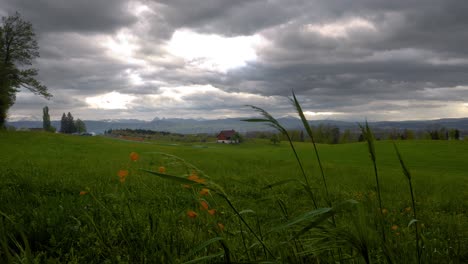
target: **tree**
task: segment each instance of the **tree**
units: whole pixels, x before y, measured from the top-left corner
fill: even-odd
[[[51,125],[50,117],[49,112],[49,110],[47,106],[46,105],[43,109],[43,129],[46,131],[50,132],[54,130],[52,126]]]
[[[279,144],[281,140],[279,139],[281,138],[280,135],[277,134],[273,134],[270,139],[270,140],[274,145]]]
[[[33,28],[31,23],[23,20],[17,11],[14,15],[6,17],[2,17],[2,22],[0,26],[0,127],[3,127],[5,123],[8,109],[13,105],[16,99],[16,94],[22,86],[23,87],[38,95],[42,96],[48,99],[52,96],[47,90],[47,87],[41,84],[36,78],[38,71],[33,68],[25,68],[25,66],[30,66],[35,58],[39,57],[38,46]]]
[[[449,132],[449,138],[453,140],[459,140],[460,138],[460,131],[457,129],[451,129]]]
[[[242,143],[243,141],[243,137],[237,132],[235,133],[234,134],[231,139],[235,141],[237,143]]]
[[[411,140],[415,139],[415,135],[414,131],[413,131],[409,129],[405,129],[403,132],[403,135],[401,137],[402,139],[407,140]]]
[[[446,128],[442,126],[438,125],[433,125],[428,128],[427,132],[431,140],[447,140],[448,138],[448,132]]]
[[[343,143],[347,143],[351,142],[351,131],[349,129],[345,129],[345,130],[342,135],[341,138],[341,142]]]
[[[85,124],[81,119],[77,119],[75,122],[75,124],[76,132],[81,133],[87,132],[86,126]]]
[[[332,144],[338,144],[340,139],[340,129],[338,127],[334,126],[333,125],[330,129],[330,141],[327,143]]]
[[[63,113],[61,120],[61,125],[60,132],[63,133],[69,133],[67,132],[68,130],[68,126],[67,128],[68,123],[67,121],[67,117],[65,113]]]
[[[68,112],[66,119],[67,123],[67,127],[68,131],[65,133],[73,133],[77,132],[76,126],[75,125],[74,118],[70,112]]]

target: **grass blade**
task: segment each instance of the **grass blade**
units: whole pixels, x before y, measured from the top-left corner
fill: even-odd
[[[330,200],[329,193],[326,180],[325,177],[323,168],[317,148],[315,142],[313,135],[312,130],[303,112],[302,108],[299,103],[295,95],[294,91],[292,91],[293,97],[291,100],[297,111],[300,117],[306,131],[310,138],[313,145],[317,160],[321,173],[322,178],[326,193],[328,206],[331,206],[331,202]]]
[[[251,122],[263,122],[267,123],[274,128],[275,128],[280,132],[287,137],[288,141],[297,161],[308,189],[309,189],[308,192],[311,198],[315,208],[316,210],[318,207],[316,201],[315,196],[312,191],[309,181],[304,169],[301,161],[300,160],[296,150],[293,144],[290,136],[286,129],[272,116],[266,111],[264,109],[251,105],[246,105],[252,108],[256,111],[260,113],[265,119],[253,119],[254,121]],[[245,121],[250,122],[247,120],[252,120],[252,119],[248,119]],[[263,121],[258,121],[260,120],[265,120]]]
[[[274,187],[279,186],[292,182],[296,182],[299,180],[295,179],[285,179],[287,180],[283,180],[270,184],[269,184],[262,188],[262,190],[266,189],[270,189]]]
[[[194,255],[199,251],[205,248],[211,244],[215,243],[215,242],[223,240],[223,238],[221,237],[216,237],[211,239],[210,239],[204,242],[197,246],[188,253],[185,257],[187,259],[188,259]]]
[[[159,173],[157,172],[144,169],[140,169],[140,170],[157,176],[168,180],[174,181],[185,184],[198,184],[205,185],[202,183],[198,183],[188,179],[182,177],[165,174]]]
[[[411,197],[413,210],[413,215],[414,219],[408,224],[408,228],[411,224],[415,223],[415,234],[418,263],[421,263],[421,250],[419,246],[419,236],[418,227],[416,221],[417,221],[416,206],[412,184],[412,179],[411,174],[404,161],[395,143],[393,143],[395,150],[401,166],[402,168],[403,173],[406,177],[408,181],[409,189]]]
[[[184,264],[188,264],[204,262],[204,263],[208,263],[207,261],[215,258],[222,257],[224,255],[224,251],[221,251],[221,252],[214,254],[202,257],[192,260],[185,262],[182,263]]]
[[[382,203],[380,187],[378,172],[376,159],[376,155],[374,141],[374,136],[368,124],[367,119],[364,126],[360,124],[359,125],[359,126],[364,137],[367,143],[368,149],[372,163],[373,163],[374,173],[376,182],[376,186],[378,197],[379,206],[380,224],[381,228],[382,238],[384,242],[386,241],[386,237],[384,225],[384,217],[382,211],[383,208]]]

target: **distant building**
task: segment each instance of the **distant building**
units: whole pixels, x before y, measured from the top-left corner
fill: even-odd
[[[226,143],[230,144],[235,143],[239,143],[238,138],[237,140],[235,136],[236,132],[235,130],[222,130],[217,136],[217,142],[220,143]]]

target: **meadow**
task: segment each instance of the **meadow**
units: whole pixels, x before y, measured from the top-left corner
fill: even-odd
[[[103,137],[87,137],[35,132],[0,132],[0,262],[25,263],[240,263],[468,263],[468,185],[468,141],[396,141],[397,146],[411,174],[418,217],[413,221],[413,207],[407,181],[391,141],[375,141],[382,207],[378,206],[373,165],[365,142],[335,145],[317,145],[329,189],[327,196],[311,143],[294,143],[313,193],[313,198],[304,184],[303,174],[287,141],[277,145],[261,140],[252,140],[236,145],[209,143],[132,142]],[[418,250],[415,244],[415,224],[419,229]],[[381,240],[382,230],[386,237]]]

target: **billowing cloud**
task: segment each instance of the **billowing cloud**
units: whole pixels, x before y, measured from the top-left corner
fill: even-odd
[[[0,14],[19,11],[25,19],[32,22],[37,33],[41,55],[36,64],[40,71],[40,78],[55,96],[49,102],[25,92],[18,94],[17,104],[10,110],[10,117],[36,115],[42,105],[48,104],[52,113],[75,112],[77,116],[88,119],[112,118],[201,117],[246,116],[245,104],[258,104],[281,116],[293,113],[287,97],[295,91],[311,119],[325,118],[361,120],[366,117],[371,120],[422,119],[467,116],[468,91],[468,30],[468,4],[454,0],[396,1],[374,0],[354,0],[352,4],[338,0],[325,1],[311,0],[282,1],[278,0],[251,0],[247,1],[215,0],[198,1],[180,0],[106,0],[73,2],[62,0],[0,0]]]

